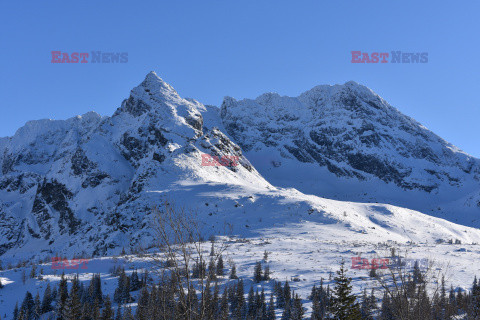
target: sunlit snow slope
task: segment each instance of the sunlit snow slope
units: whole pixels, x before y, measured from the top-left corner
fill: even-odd
[[[49,256],[59,253],[67,255],[106,255],[147,245],[151,242],[152,207],[165,199],[196,210],[207,235],[223,233],[227,229],[245,237],[305,226],[324,236],[375,241],[434,241],[438,239],[458,239],[465,243],[480,242],[480,231],[452,223],[411,210],[384,204],[367,204],[329,200],[317,195],[341,198],[362,193],[379,200],[385,194],[404,206],[409,207],[404,192],[411,196],[412,206],[434,204],[436,190],[458,190],[457,194],[474,192],[478,182],[478,160],[460,152],[407,117],[401,115],[367,89],[351,82],[339,87],[317,87],[298,98],[284,98],[274,95],[265,95],[253,101],[226,99],[221,109],[180,97],[174,89],[152,72],[130,95],[111,117],[102,117],[93,112],[62,121],[44,120],[29,122],[12,137],[0,139],[0,258],[6,262],[25,258]],[[202,166],[202,154],[238,157],[238,166]],[[329,102],[343,96],[344,109]],[[394,147],[387,144],[387,140],[404,141]],[[388,140],[378,128],[390,131]],[[395,157],[401,150],[407,160]],[[411,140],[412,130],[419,133],[415,140]],[[352,200],[369,200],[362,197],[352,196]],[[362,120],[351,116],[364,113]],[[366,140],[365,145],[351,142]],[[348,88],[350,93],[339,94]],[[398,162],[387,164],[387,159]],[[242,151],[247,150],[248,160]]]
[[[268,181],[277,186],[293,187],[303,192],[339,200],[388,203],[417,210],[455,222],[480,227],[480,160],[465,153],[436,135],[414,120],[404,115],[368,88],[351,81],[344,84],[331,86],[325,85],[315,87],[297,97],[281,96],[275,93],[266,93],[255,99],[236,100],[229,97],[225,98],[220,111],[225,130],[242,149],[251,162]]]

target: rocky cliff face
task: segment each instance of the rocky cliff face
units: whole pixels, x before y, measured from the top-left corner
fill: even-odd
[[[233,184],[252,183],[268,186],[243,155],[241,149],[216,127],[204,124],[202,113],[208,114],[207,108],[196,101],[182,99],[173,88],[164,82],[154,73],[150,73],[140,85],[132,90],[130,97],[126,99],[112,117],[101,117],[94,112],[63,121],[42,120],[29,122],[12,137],[2,139],[0,143],[0,165],[2,169],[0,177],[0,255],[33,242],[47,252],[74,246],[77,253],[85,251],[101,254],[112,248],[117,248],[121,245],[134,245],[144,236],[149,234],[143,228],[147,223],[146,215],[151,211],[152,206],[161,203],[160,195],[151,199],[152,191],[164,190],[181,181],[218,183],[228,181]],[[202,154],[217,156],[234,156],[239,158],[237,166],[202,167]]]
[[[210,234],[228,225],[245,234],[256,228],[269,227],[263,221],[279,222],[313,220],[322,223],[343,222],[347,230],[377,232],[380,237],[392,232],[366,218],[344,221],[346,211],[383,214],[394,210],[392,217],[402,233],[413,226],[403,225],[402,215],[413,216],[411,211],[378,206],[344,204],[302,194],[292,189],[279,189],[270,184],[297,189],[306,193],[346,200],[393,203],[453,220],[462,216],[466,225],[477,225],[474,216],[480,211],[479,161],[444,141],[413,120],[403,115],[370,90],[353,82],[338,86],[318,86],[294,99],[269,93],[252,100],[225,99],[221,108],[206,106],[192,99],[184,99],[152,71],[109,118],[92,112],[63,121],[43,120],[29,122],[12,137],[0,139],[0,253],[1,259],[52,255],[58,253],[73,255],[101,255],[146,245],[151,241],[152,208],[166,198],[197,208]],[[238,158],[238,165],[204,167],[202,163],[202,154]],[[418,225],[430,226],[432,221],[418,212]],[[455,226],[442,224],[441,232],[459,234]]]
[[[442,139],[414,120],[402,114],[369,89],[354,82],[348,82],[343,85],[327,86],[318,86],[296,97],[283,97],[273,93],[263,94],[254,100],[246,99],[238,101],[229,97],[225,98],[221,108],[221,116],[227,131],[243,149],[256,168],[274,185],[291,186],[308,193],[345,200],[386,202],[431,212],[434,206],[436,214],[444,217],[462,212],[469,212],[462,216],[464,223],[471,223],[480,212],[480,207],[467,202],[474,202],[480,189],[480,162]],[[453,208],[451,203],[460,200],[462,204]],[[288,179],[295,176],[305,177],[298,179]]]

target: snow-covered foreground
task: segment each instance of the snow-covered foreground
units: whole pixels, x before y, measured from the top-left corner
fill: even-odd
[[[310,306],[307,298],[312,286],[323,278],[325,284],[333,284],[331,279],[343,258],[350,267],[352,257],[360,257],[370,259],[389,256],[391,247],[396,247],[398,253],[409,258],[427,259],[440,269],[434,273],[444,272],[449,284],[468,289],[480,267],[475,263],[480,257],[480,230],[459,225],[412,210],[383,204],[365,204],[332,200],[304,194],[294,189],[285,189],[272,187],[215,183],[200,183],[190,180],[182,180],[166,190],[147,191],[145,200],[149,203],[160,204],[159,199],[166,194],[177,203],[196,211],[197,217],[204,225],[205,240],[212,235],[220,235],[229,225],[233,236],[223,257],[227,265],[230,258],[236,263],[238,276],[246,279],[246,293],[252,283],[254,263],[263,259],[264,251],[269,252],[268,262],[273,279],[281,281],[289,280],[293,289],[303,298],[306,307]],[[0,271],[0,277],[4,287],[0,292],[0,314],[3,319],[10,319],[16,302],[21,303],[28,289],[34,296],[38,292],[42,295],[48,281],[57,284],[62,270],[53,270],[51,264],[37,266],[37,273],[43,268],[43,279],[27,279],[23,285],[22,274],[30,275],[31,266],[9,270]],[[153,268],[146,258],[138,258],[130,254],[125,258],[110,256],[91,259],[87,264],[87,269],[65,270],[66,274],[80,273],[80,278],[87,286],[93,274],[102,274],[104,292],[112,295],[117,285],[117,279],[109,273],[111,267],[123,265],[128,272],[136,269]],[[360,292],[363,287],[376,287],[380,285],[369,279],[368,270],[350,269],[355,291]],[[3,266],[20,261],[25,252],[32,252],[33,248],[21,248],[12,251],[10,258],[3,261]],[[50,257],[58,253],[71,259],[81,250],[83,244],[79,243],[66,251],[50,251]],[[148,234],[137,239],[146,247],[154,239]],[[264,287],[268,295],[273,285],[273,281],[254,285]],[[436,244],[439,239],[446,241],[458,241],[462,244]],[[208,255],[211,243],[205,242],[205,251]],[[35,258],[45,258],[45,251]],[[154,221],[153,216],[149,215],[147,219]],[[232,281],[225,277],[224,282]]]
[[[87,269],[65,270],[66,274],[80,273],[80,281],[88,282],[93,274],[101,273],[104,293],[113,294],[118,280],[108,272],[114,266],[125,265],[126,270],[152,268],[147,259],[130,255],[139,247],[149,247],[155,240],[152,223],[155,219],[153,206],[161,206],[164,201],[195,211],[205,239],[227,233],[233,237],[224,259],[234,261],[248,288],[252,283],[253,265],[262,259],[265,251],[270,252],[268,262],[273,278],[282,281],[289,280],[293,289],[305,300],[313,285],[325,278],[325,284],[332,284],[331,276],[343,258],[350,266],[352,258],[360,256],[369,259],[388,256],[390,247],[411,258],[426,259],[435,264],[434,272],[445,273],[448,283],[468,289],[478,269],[480,230],[450,222],[457,221],[472,226],[476,224],[479,160],[471,158],[432,134],[411,119],[399,114],[378,97],[351,83],[341,87],[336,95],[322,94],[333,89],[312,90],[310,97],[322,97],[331,102],[313,107],[308,103],[303,107],[316,115],[312,119],[274,118],[284,112],[268,112],[271,128],[259,122],[243,126],[245,115],[256,114],[243,111],[243,103],[224,103],[221,109],[180,97],[174,89],[151,72],[111,118],[91,113],[64,121],[34,121],[21,128],[14,137],[0,139],[0,220],[0,253],[3,267],[27,261],[27,267],[0,271],[0,278],[5,287],[0,290],[0,317],[10,319],[16,301],[22,301],[26,291],[43,294],[48,281],[57,284],[61,272],[48,264],[37,267],[43,270],[42,278],[30,278],[23,283],[22,274],[30,275],[31,264],[56,255],[64,257],[97,257],[88,262]],[[341,134],[324,123],[316,123],[318,110],[333,116],[332,109],[340,112],[337,119],[357,119],[347,116],[360,110],[358,122],[340,127],[351,128]],[[378,286],[368,275],[368,270],[350,269],[355,291]],[[206,155],[238,158],[238,166],[208,166],[201,161]],[[316,129],[307,134],[319,146],[340,145],[339,149],[323,150],[297,139],[308,126]],[[434,193],[431,184],[437,182],[446,189],[441,193]],[[442,212],[440,199],[455,204]],[[273,281],[254,285],[265,287],[267,295],[273,285]],[[421,212],[376,201],[422,209]],[[409,192],[396,193],[397,187],[408,187]],[[436,170],[449,163],[456,163],[441,172]],[[385,151],[379,159],[373,157],[380,149]],[[261,146],[280,145],[279,151]],[[426,161],[424,157],[433,158],[438,150],[438,160]],[[124,248],[128,256],[115,258]],[[270,134],[254,133],[265,127]],[[468,198],[458,200],[457,193],[466,194]],[[430,141],[431,147],[420,143],[423,139]],[[252,135],[241,136],[250,127]],[[459,244],[437,244],[443,240]],[[326,165],[331,174],[323,174]],[[388,129],[400,125],[397,131]]]
[[[370,278],[368,274],[369,270],[351,269],[351,258],[359,256],[369,259],[389,256],[391,246],[397,249],[397,253],[412,259],[427,259],[435,265],[432,274],[445,274],[447,284],[469,290],[474,276],[480,273],[480,266],[476,263],[480,258],[480,246],[476,244],[437,244],[425,242],[412,243],[378,242],[376,238],[362,233],[343,235],[330,226],[321,223],[305,222],[301,224],[288,224],[282,227],[272,227],[262,231],[263,237],[229,238],[227,248],[223,255],[227,269],[229,269],[229,261],[235,261],[238,276],[244,279],[247,291],[251,285],[261,288],[269,295],[274,281],[253,283],[253,271],[255,263],[264,259],[264,251],[268,251],[268,261],[262,263],[270,265],[272,279],[280,281],[288,280],[293,290],[298,293],[304,301],[304,306],[310,309],[311,305],[307,298],[313,285],[318,285],[322,277],[325,284],[333,284],[332,278],[342,259],[346,261],[355,291],[359,293],[364,288],[379,287],[378,283]],[[34,295],[38,292],[42,295],[48,282],[54,285],[58,284],[62,271],[70,277],[78,273],[82,282],[87,286],[93,274],[101,274],[103,293],[112,296],[117,284],[117,278],[109,273],[114,266],[124,266],[128,275],[135,269],[142,270],[155,268],[148,257],[139,257],[132,255],[119,257],[107,257],[91,259],[86,264],[87,269],[68,270],[53,270],[50,263],[37,266],[37,274],[42,270],[42,279],[28,277],[31,267],[0,271],[0,279],[5,286],[0,291],[0,314],[3,319],[11,319],[14,306],[17,301],[21,304],[27,290]],[[210,243],[206,242],[204,246],[206,256],[210,249]],[[226,276],[221,279],[222,285],[232,281]],[[22,284],[22,274],[24,270],[27,276],[26,284]],[[131,307],[135,310],[136,303],[132,302]]]

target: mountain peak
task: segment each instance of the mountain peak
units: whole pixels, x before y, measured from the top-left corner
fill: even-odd
[[[131,90],[130,97],[123,102],[121,107],[115,112],[115,115],[119,114],[125,111],[135,116],[139,116],[155,108],[164,105],[168,102],[172,102],[175,104],[181,103],[182,99],[173,87],[167,83],[153,71],[150,71],[142,82],[141,84]]]
[[[165,83],[161,77],[157,75],[155,71],[150,71],[145,77],[145,78],[144,82],[160,82]]]
[[[355,86],[358,87],[364,87],[364,85],[358,83],[358,82],[351,80],[346,82],[345,81],[344,86],[355,87]]]
[[[155,71],[151,70],[153,71],[151,71],[147,74],[146,78],[151,77],[156,79],[160,79],[161,81],[161,78],[157,75]]]
[[[159,93],[162,94],[167,94],[172,93],[177,94],[177,93],[173,87],[167,83],[153,71],[150,71],[146,76],[144,80],[140,85],[147,93],[150,92],[153,94]]]
[[[323,95],[330,96],[338,94],[345,94],[346,92],[353,93],[360,96],[377,96],[377,94],[369,88],[357,82],[351,80],[346,82],[343,84],[328,85],[322,84],[324,85],[318,85],[309,90],[308,90],[301,94],[299,98],[303,97],[316,96]]]

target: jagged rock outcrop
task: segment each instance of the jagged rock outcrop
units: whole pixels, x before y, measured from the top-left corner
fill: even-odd
[[[159,194],[153,197],[151,192],[170,188],[173,181],[213,182],[249,183],[253,182],[268,185],[243,156],[241,149],[215,126],[205,126],[202,115],[207,108],[194,100],[181,98],[175,90],[152,72],[148,74],[143,82],[131,92],[130,96],[111,117],[102,117],[94,113],[90,113],[63,121],[43,120],[29,122],[12,137],[0,140],[0,216],[3,222],[0,228],[0,256],[13,248],[23,248],[32,243],[42,246],[47,252],[73,247],[73,251],[100,254],[121,246],[134,246],[149,232],[145,228],[148,224],[147,216],[154,205],[159,204],[162,198]],[[210,168],[202,168],[202,154],[221,156],[225,155],[239,157],[239,166],[226,166]]]
[[[460,214],[463,223],[472,223],[480,213],[477,207],[468,205],[467,200],[477,197],[480,189],[480,160],[468,155],[436,135],[413,119],[404,115],[368,88],[351,81],[343,85],[327,86],[318,86],[296,97],[287,97],[272,93],[263,94],[254,100],[246,99],[238,101],[229,97],[224,99],[221,109],[221,116],[226,130],[242,148],[254,165],[265,178],[275,185],[294,187],[303,192],[344,200],[385,202],[429,212],[435,207],[435,214],[454,220],[453,213]],[[295,176],[303,178],[288,179]]]
[[[82,255],[101,255],[120,252],[123,247],[132,249],[152,242],[152,208],[166,198],[197,209],[209,234],[228,227],[244,234],[265,228],[270,224],[299,223],[308,219],[322,224],[341,223],[348,232],[376,232],[379,237],[392,236],[392,228],[383,222],[385,211],[396,225],[396,239],[405,239],[405,230],[413,230],[407,222],[413,220],[424,229],[435,223],[441,227],[429,236],[455,235],[469,242],[480,238],[472,229],[460,232],[461,227],[405,209],[382,205],[367,205],[337,202],[303,194],[293,189],[279,189],[275,186],[295,188],[305,193],[345,200],[392,203],[452,220],[463,218],[462,223],[475,226],[480,223],[474,216],[480,212],[479,160],[464,153],[432,133],[412,119],[403,115],[370,90],[353,82],[338,86],[318,86],[294,99],[269,93],[252,100],[225,99],[221,108],[206,106],[192,99],[184,99],[169,85],[152,72],[135,88],[110,118],[92,112],[63,121],[43,120],[29,122],[11,137],[0,139],[0,258],[13,260],[57,254]],[[215,166],[203,166],[202,159],[205,153],[215,158],[233,157],[236,161]],[[346,210],[356,213],[346,216]],[[358,212],[366,216],[357,217]]]

